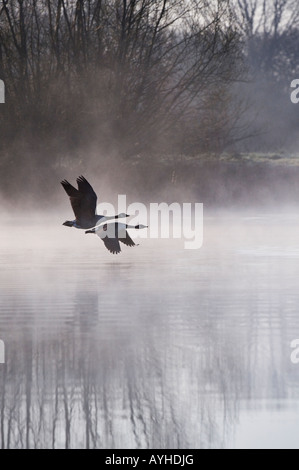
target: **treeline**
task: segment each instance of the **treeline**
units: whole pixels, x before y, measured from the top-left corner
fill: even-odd
[[[299,78],[299,51],[298,47],[299,35],[299,3],[295,0],[236,0],[236,20],[244,42],[244,57],[248,71],[246,83],[240,88],[248,103],[247,111],[244,116],[244,121],[255,122],[256,137],[247,141],[241,148],[251,151],[272,151],[280,153],[298,152],[299,107],[293,104],[290,99],[292,79]]]
[[[4,80],[6,88],[6,104],[0,106],[0,170],[11,175],[17,170],[43,175],[48,171],[59,171],[61,166],[80,167],[83,161],[104,161],[104,157],[130,159],[138,157],[150,159],[163,154],[216,155],[227,149],[234,151],[263,147],[281,147],[292,140],[298,120],[288,97],[288,87],[297,70],[299,4],[292,0],[119,0],[1,0],[0,5],[0,79]],[[284,132],[277,132],[283,122]]]
[[[25,137],[53,139],[54,133],[63,144],[76,147],[94,140],[103,151],[120,150],[128,155],[154,148],[189,147],[191,142],[183,136],[192,131],[193,146],[200,143],[198,136],[200,115],[203,119],[207,117],[203,110],[213,109],[213,101],[221,88],[225,94],[228,83],[237,76],[238,34],[231,24],[229,2],[225,1],[211,6],[202,0],[179,1],[175,0],[113,0],[65,0],[20,0],[16,1],[3,1],[0,16],[1,33],[0,74],[7,86],[7,113],[14,124]]]

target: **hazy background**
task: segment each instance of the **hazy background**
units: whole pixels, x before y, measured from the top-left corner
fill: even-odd
[[[6,103],[0,106],[0,148],[1,194],[6,203],[14,203],[22,198],[22,203],[39,206],[41,201],[56,205],[61,199],[61,193],[53,189],[61,178],[73,178],[82,173],[88,178],[93,175],[107,198],[116,192],[129,194],[135,199],[184,199],[191,198],[215,205],[276,203],[278,199],[287,203],[297,198],[298,107],[290,102],[290,82],[298,76],[299,5],[295,0],[227,0],[223,1],[183,0],[77,0],[20,0],[0,3],[0,77],[6,84]]]
[[[0,192],[1,214],[0,249],[0,336],[6,346],[6,363],[0,366],[0,448],[127,448],[298,447],[298,367],[291,363],[291,341],[299,335],[299,236],[299,158],[298,145],[299,107],[290,102],[291,81],[299,77],[299,3],[294,0],[20,0],[0,1],[0,77],[6,84],[6,103],[0,105]],[[66,177],[72,184],[81,173],[90,181],[101,200],[117,204],[117,194],[127,194],[127,202],[202,202],[204,206],[204,242],[201,250],[185,250],[183,240],[141,238],[139,247],[124,247],[120,256],[111,255],[98,238],[60,225],[73,214],[67,197],[59,182]]]

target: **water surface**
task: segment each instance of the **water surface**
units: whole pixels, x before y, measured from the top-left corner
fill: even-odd
[[[204,246],[199,250],[185,250],[183,240],[141,240],[137,248],[124,247],[121,255],[114,256],[107,252],[99,238],[61,226],[61,218],[28,226],[24,220],[17,228],[14,221],[6,220],[0,234],[0,339],[5,341],[6,363],[0,365],[0,445],[4,448],[178,448],[299,447],[296,427],[299,417],[299,365],[292,364],[290,342],[299,336],[299,217],[292,214],[283,216],[267,214],[256,217],[226,216],[206,217],[204,224]]]

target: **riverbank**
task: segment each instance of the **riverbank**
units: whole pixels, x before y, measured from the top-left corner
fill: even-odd
[[[73,185],[77,177],[82,174],[89,180],[98,195],[98,202],[107,202],[116,203],[118,194],[125,194],[130,202],[138,201],[143,203],[156,202],[202,202],[207,209],[225,209],[268,208],[290,206],[296,208],[299,204],[299,155],[273,154],[224,154],[219,156],[201,155],[197,157],[181,156],[158,156],[137,157],[127,160],[104,158],[98,155],[86,156],[82,159],[68,160],[61,159],[61,164],[45,169],[38,164],[32,166],[31,172],[24,175],[23,169],[14,167],[14,171],[1,182],[2,207],[26,206],[35,210],[43,209],[49,211],[65,206],[65,196],[58,183],[66,177]]]

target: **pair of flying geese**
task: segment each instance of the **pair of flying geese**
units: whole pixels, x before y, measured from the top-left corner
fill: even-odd
[[[103,223],[110,220],[128,217],[130,216],[123,213],[113,216],[96,215],[97,196],[89,182],[81,175],[77,180],[78,190],[65,179],[61,183],[70,199],[71,205],[75,215],[75,220],[71,221],[66,221],[63,225],[80,229],[85,229],[87,233],[97,234],[103,241],[106,247],[111,253],[116,254],[121,253],[120,241],[126,245],[131,247],[136,245],[129,235],[126,229],[137,229],[148,228],[143,225],[130,225],[118,223]]]

